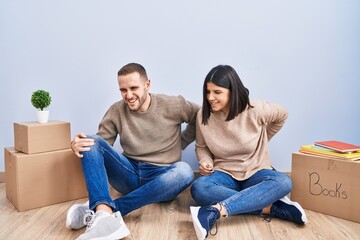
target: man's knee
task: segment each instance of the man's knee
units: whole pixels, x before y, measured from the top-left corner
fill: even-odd
[[[94,144],[91,146],[89,146],[89,149],[90,150],[81,152],[81,153],[83,156],[82,160],[83,159],[86,159],[91,158],[92,155],[97,153],[101,146],[103,146],[103,145],[105,141],[103,138],[97,135],[87,135],[87,137],[86,138],[95,140],[94,141]]]
[[[87,138],[92,139],[93,139],[95,144],[100,143],[105,141],[101,136],[95,135],[87,135]]]
[[[184,162],[176,162],[178,163],[174,163],[173,166],[179,177],[180,177],[185,181],[187,181],[192,182],[194,178],[194,172],[193,170],[188,163]]]
[[[93,149],[95,149],[99,147],[103,147],[101,148],[107,147],[105,146],[109,144],[100,136],[96,135],[87,135],[88,140],[89,139],[93,139],[94,141],[94,145],[90,146],[91,151]]]

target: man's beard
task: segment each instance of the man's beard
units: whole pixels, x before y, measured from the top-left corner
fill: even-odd
[[[139,111],[146,101],[148,96],[147,92],[143,97],[139,99],[139,104],[137,108],[135,109],[131,109],[130,107],[130,110],[136,112],[134,111]]]

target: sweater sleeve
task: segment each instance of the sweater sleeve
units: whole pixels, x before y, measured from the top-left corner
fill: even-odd
[[[199,161],[199,164],[204,163],[213,163],[213,155],[207,146],[201,131],[201,120],[202,116],[201,111],[199,111],[197,117],[196,126],[197,130],[196,131],[196,140],[195,149],[198,161]]]
[[[196,116],[199,109],[200,108],[198,104],[188,101],[187,101],[183,98],[182,97],[183,103],[182,101],[181,114],[181,121],[187,123],[186,127],[185,128],[181,133],[181,148],[184,149],[192,142],[195,140],[196,124]]]
[[[114,103],[107,111],[99,124],[97,135],[99,135],[100,136],[112,146],[117,138],[118,132],[116,125],[114,121],[116,115],[116,107]]]
[[[277,133],[278,133],[285,123],[286,120],[288,116],[288,111],[283,107],[277,104],[273,104],[266,102],[264,102],[263,109],[263,113],[261,117],[261,121],[266,124],[266,129],[268,140],[268,141]]]

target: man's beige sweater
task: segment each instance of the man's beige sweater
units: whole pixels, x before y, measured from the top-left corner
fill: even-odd
[[[255,108],[248,108],[230,121],[225,121],[226,117],[222,112],[217,112],[211,113],[208,124],[204,126],[201,122],[202,120],[202,110],[198,111],[197,120],[196,143],[196,151],[199,162],[214,162],[214,170],[219,170],[227,173],[238,180],[243,180],[248,178],[261,169],[272,169],[269,157],[269,146],[268,142],[282,127],[287,119],[288,113],[286,109],[278,105],[256,100],[258,101],[251,101],[251,105]]]
[[[199,105],[186,100],[181,96],[170,96],[159,94],[151,94],[151,101],[149,109],[145,112],[131,111],[123,100],[113,104],[106,113],[99,125],[98,135],[105,139],[112,146],[119,134],[120,142],[124,155],[133,159],[150,163],[157,165],[168,165],[181,159],[181,150],[195,140],[195,133],[196,115],[199,109]],[[188,123],[186,129],[181,132],[181,123]]]

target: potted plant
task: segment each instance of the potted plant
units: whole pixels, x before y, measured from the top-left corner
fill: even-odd
[[[50,94],[46,91],[41,89],[32,93],[31,100],[32,105],[37,109],[37,114],[38,122],[41,123],[47,123],[49,118],[49,111],[47,110],[43,110],[46,108],[51,104],[51,99],[52,101]]]

